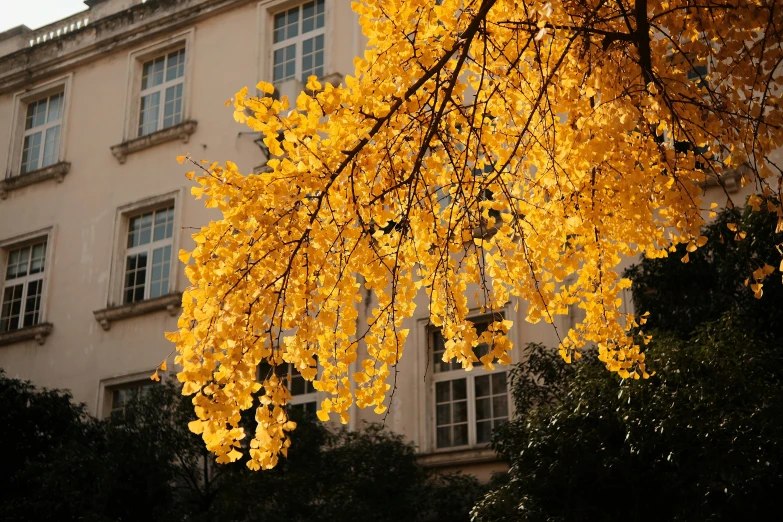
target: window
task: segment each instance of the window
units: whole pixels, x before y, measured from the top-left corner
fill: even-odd
[[[445,341],[439,329],[430,331],[430,339],[433,350],[434,376],[434,429],[435,445],[436,449],[463,447],[488,444],[491,439],[492,430],[509,419],[509,393],[507,379],[507,371],[496,369],[491,372],[484,369],[482,363],[477,363],[472,373],[466,373],[459,362],[444,362],[442,358],[445,351]],[[493,320],[492,317],[484,317],[473,321],[478,335],[486,331]],[[490,346],[483,342],[474,348],[475,355],[480,358],[489,352]]]
[[[286,363],[275,367],[275,374],[280,378],[286,379],[286,383],[293,398],[288,407],[292,409],[297,409],[305,412],[309,414],[315,415],[317,410],[317,394],[312,381],[306,380],[292,364]],[[259,366],[259,381],[262,381],[271,375],[271,368],[268,363],[264,362]]]
[[[163,296],[169,293],[169,284],[174,218],[174,205],[138,214],[129,218],[128,223],[123,290],[123,303],[127,304]]]
[[[0,312],[0,333],[33,326],[39,323],[41,315],[41,302],[43,291],[47,241],[42,239],[26,245],[9,249],[7,258]]]
[[[314,0],[273,15],[273,82],[277,83],[294,78],[298,78],[305,83],[310,75],[320,77],[324,76],[325,31],[325,0]]]
[[[140,104],[138,124],[138,135],[142,136],[182,123],[185,58],[185,48],[172,51],[143,63],[141,77]]]
[[[61,91],[27,104],[23,138],[20,172],[22,174],[55,164],[59,158],[60,131],[63,115],[64,93]]]
[[[148,379],[147,380],[134,382],[114,387],[108,390],[110,397],[109,417],[114,421],[124,421],[126,408],[129,403],[135,399],[140,399],[146,396],[147,394],[156,383]]]

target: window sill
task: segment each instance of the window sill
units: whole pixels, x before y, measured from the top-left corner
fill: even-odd
[[[161,297],[107,308],[99,310],[93,312],[96,319],[104,330],[108,331],[111,327],[111,322],[139,316],[165,310],[172,316],[176,316],[179,312],[181,306],[182,296],[181,292]]]
[[[455,466],[498,461],[499,458],[495,451],[490,448],[469,448],[465,449],[438,451],[420,455],[416,458],[421,466],[435,468],[447,466]]]
[[[7,332],[0,333],[0,346],[7,345],[32,340],[36,340],[39,345],[43,345],[47,336],[52,332],[53,326],[51,323],[42,323],[36,325]]]
[[[188,143],[190,136],[196,131],[197,121],[191,120],[187,120],[177,125],[169,127],[153,133],[125,141],[117,145],[111,147],[111,151],[120,164],[124,164],[128,155],[137,152],[147,149],[160,144],[179,139],[184,143]]]
[[[26,173],[9,177],[0,182],[0,199],[6,199],[8,192],[33,184],[54,179],[59,183],[63,181],[64,176],[69,172],[71,164],[68,162],[59,162],[52,165]]]

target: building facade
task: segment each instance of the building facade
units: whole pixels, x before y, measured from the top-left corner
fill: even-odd
[[[38,386],[67,388],[97,416],[110,415],[150,383],[149,376],[165,357],[173,368],[172,346],[162,334],[175,329],[186,278],[175,252],[195,246],[190,235],[217,215],[189,195],[189,182],[174,157],[185,154],[217,161],[233,160],[244,173],[261,167],[265,158],[253,132],[235,122],[224,104],[238,89],[267,79],[275,82],[282,94],[295,94],[301,80],[312,74],[333,82],[353,72],[353,57],[361,54],[366,42],[348,0],[86,0],[88,10],[35,31],[22,26],[0,34],[0,175],[0,366],[8,376],[31,380]],[[483,478],[504,467],[487,446],[492,428],[513,414],[505,367],[489,372],[479,368],[469,373],[440,360],[444,341],[438,332],[427,328],[426,297],[421,293],[416,314],[405,326],[411,329],[386,424],[418,446],[423,464],[451,470],[463,469]],[[511,303],[504,314],[516,323],[510,334],[517,347],[531,341],[556,345],[555,333],[546,325],[529,325]],[[297,406],[313,411],[318,397],[311,384],[294,374],[291,385]],[[380,419],[370,410],[353,410],[351,426]],[[364,301],[358,321],[365,321],[372,302]]]

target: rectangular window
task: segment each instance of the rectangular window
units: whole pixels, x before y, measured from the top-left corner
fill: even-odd
[[[0,333],[33,326],[39,323],[40,318],[47,240],[42,240],[20,247],[9,249],[3,285],[2,302],[0,306]]]
[[[492,430],[509,419],[509,394],[506,370],[487,371],[480,362],[475,364],[474,369],[471,373],[466,373],[459,362],[442,362],[445,351],[445,340],[440,330],[430,331],[430,340],[433,351],[434,375],[434,429],[435,447],[439,449],[465,447],[490,443]],[[478,336],[486,331],[493,320],[491,316],[473,320]],[[487,354],[491,347],[486,342],[474,347],[474,352],[479,358]]]
[[[156,384],[154,381],[147,379],[146,380],[126,384],[114,387],[109,390],[110,402],[109,415],[112,421],[122,421],[125,417],[125,410],[128,404],[135,399],[141,399],[150,391],[152,386]]]
[[[310,75],[320,77],[324,76],[325,30],[325,0],[314,0],[275,14],[273,18],[273,82],[278,83],[296,77],[305,83]]]
[[[141,77],[140,103],[138,127],[138,135],[143,136],[181,123],[183,111],[183,99],[185,56],[185,49],[181,48],[143,63]]]
[[[22,174],[34,171],[57,163],[59,156],[60,133],[63,116],[64,92],[61,91],[40,99],[27,103],[22,146],[20,173]]]
[[[123,303],[127,304],[148,299],[156,298],[168,294],[172,246],[174,215],[174,206],[168,206],[130,217],[128,223],[123,290]]]

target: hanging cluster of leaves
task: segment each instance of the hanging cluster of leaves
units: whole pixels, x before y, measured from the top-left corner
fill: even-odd
[[[458,360],[467,370],[479,361],[472,348],[484,341],[492,347],[480,361],[487,366],[510,363],[509,321],[497,321],[479,337],[467,316],[471,307],[494,313],[514,298],[527,305],[526,320],[551,322],[560,340],[560,353],[567,362],[578,358],[585,343],[594,343],[605,366],[623,376],[647,377],[643,354],[628,331],[639,321],[622,313],[621,291],[631,284],[616,271],[622,258],[632,256],[662,257],[681,243],[691,253],[705,244],[703,187],[736,172],[766,196],[769,209],[783,217],[778,186],[782,171],[769,156],[783,141],[780,110],[783,10],[777,1],[715,0],[367,0],[353,4],[370,45],[355,62],[355,72],[337,87],[311,78],[297,100],[275,99],[272,85],[260,82],[258,97],[243,88],[234,99],[235,118],[261,134],[272,156],[266,173],[245,176],[231,162],[201,167],[192,193],[223,214],[195,235],[196,249],[180,254],[192,285],[184,294],[179,330],[167,336],[176,344],[185,394],[192,394],[198,420],[191,424],[221,461],[236,461],[245,432],[238,425],[241,410],[256,407],[257,428],[250,444],[250,468],[271,468],[290,445],[287,434],[294,428],[283,407],[291,398],[286,381],[271,373],[257,378],[258,364],[291,364],[325,396],[318,414],[324,421],[332,413],[347,423],[352,404],[384,412],[392,374],[406,344],[402,321],[414,315],[414,296],[421,290],[429,297],[427,315],[447,339],[444,360]],[[585,319],[568,332],[555,329],[555,317],[573,305],[584,309]],[[372,295],[369,324],[357,324],[357,304]],[[253,404],[252,394],[264,388],[260,404]],[[357,359],[360,340],[367,352]]]

